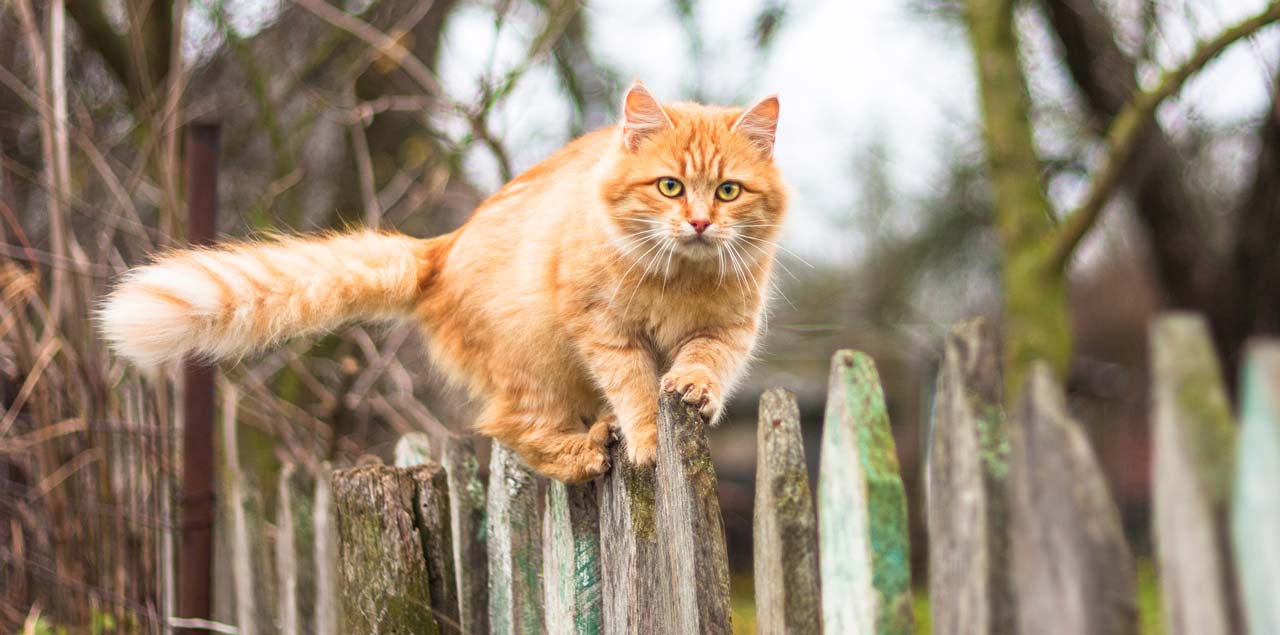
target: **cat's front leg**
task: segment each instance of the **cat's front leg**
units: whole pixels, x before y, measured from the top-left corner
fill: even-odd
[[[723,407],[724,398],[745,367],[755,342],[756,330],[753,323],[716,329],[707,329],[698,333],[679,348],[670,371],[662,377],[661,386],[662,391],[679,394],[684,402],[697,406],[704,419],[713,424],[717,423]]]
[[[604,395],[617,422],[629,460],[639,467],[651,465],[656,458],[657,448],[656,406],[658,394],[656,381],[658,372],[651,353],[646,347],[625,337],[611,334],[589,333],[580,340],[580,348],[584,360],[596,384]]]

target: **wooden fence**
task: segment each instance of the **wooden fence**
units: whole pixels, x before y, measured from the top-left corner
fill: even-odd
[[[435,445],[419,434],[401,439],[395,466],[369,465],[334,472],[331,479],[290,468],[281,482],[275,529],[275,598],[250,582],[269,557],[241,544],[225,567],[249,572],[233,602],[240,633],[253,632],[252,624],[276,624],[280,633],[567,633],[580,634],[729,633],[730,625],[728,560],[704,425],[694,410],[668,397],[660,402],[658,468],[639,470],[615,446],[612,471],[597,482],[568,486],[537,477],[499,444],[491,453],[487,488],[471,440],[453,437]],[[1069,415],[1063,391],[1047,368],[1035,369],[1020,407],[1004,411],[998,355],[989,328],[976,321],[957,326],[945,340],[925,468],[930,560],[929,587],[932,630],[939,633],[1136,634],[1134,563],[1113,502],[1081,425]],[[1280,633],[1280,487],[1280,345],[1255,343],[1244,371],[1241,425],[1236,426],[1202,319],[1172,314],[1151,327],[1155,534],[1167,629],[1172,633]],[[906,500],[874,360],[860,353],[841,350],[832,361],[816,491],[809,484],[796,399],[785,390],[771,389],[760,398],[754,537],[756,619],[760,633],[914,633]],[[239,543],[249,515],[231,514],[230,542]],[[299,576],[296,561],[306,561],[310,575]],[[240,497],[234,509],[254,506]]]

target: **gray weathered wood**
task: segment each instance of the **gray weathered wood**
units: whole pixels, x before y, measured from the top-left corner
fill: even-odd
[[[640,469],[628,462],[623,444],[616,444],[610,449],[612,468],[601,480],[600,512],[601,585],[603,592],[604,633],[611,635],[640,635],[663,632],[662,615],[659,606],[665,583],[666,557],[659,549],[656,515],[655,471],[653,467]]]
[[[1280,633],[1280,604],[1277,600],[1277,590],[1280,586],[1280,485],[1280,416],[1280,342],[1269,340],[1250,344],[1243,372],[1242,419],[1232,514],[1232,536],[1240,593],[1249,633]]]
[[[930,565],[930,604],[933,628],[939,633],[985,635],[1012,634],[1016,629],[1016,613],[1010,579],[1007,482],[1009,445],[1002,404],[999,356],[992,331],[981,318],[956,326],[947,336],[939,375],[926,477],[927,512]]]
[[[818,495],[818,507],[823,620],[825,633],[908,634],[914,630],[910,582],[910,566],[906,502],[883,394],[873,360],[860,352],[842,350],[833,355],[821,450]]]
[[[415,484],[416,515],[429,577],[432,608],[443,635],[462,633],[452,539],[450,494],[445,470],[430,457],[430,439],[421,433],[403,435],[396,449],[397,466],[404,468],[414,468],[410,472]]]
[[[340,618],[339,607],[340,603],[337,590],[338,552],[338,540],[336,524],[336,513],[333,508],[331,481],[333,469],[327,461],[320,465],[315,478],[314,502],[311,516],[314,532],[315,593],[313,609],[314,635],[338,635]]]
[[[794,394],[776,387],[765,392],[760,399],[757,441],[757,464],[754,512],[754,579],[757,632],[763,634],[801,634],[821,632],[821,601],[818,565],[817,526],[805,460],[799,413]]]
[[[1193,314],[1174,314],[1156,319],[1150,330],[1152,385],[1154,467],[1153,472],[1154,535],[1164,601],[1165,621],[1171,635],[1213,635],[1241,632],[1240,612],[1234,607],[1233,576],[1228,545],[1228,517],[1236,438],[1235,425],[1205,320]]]
[[[451,524],[461,626],[463,633],[482,634],[489,633],[488,610],[488,559],[486,547],[486,497],[484,485],[479,476],[479,464],[474,447],[474,440],[469,437],[450,437],[445,440],[441,455],[443,467],[446,471],[451,505]]]
[[[596,483],[569,485],[553,481],[547,485],[544,515],[544,579],[546,624],[547,632],[580,635],[599,635],[602,631],[602,607],[600,569],[599,511]]]
[[[299,600],[299,578],[294,513],[294,494],[291,482],[296,474],[296,466],[292,463],[285,463],[282,467],[279,479],[277,504],[275,553],[277,569],[279,629],[281,635],[297,635],[301,632]]]
[[[539,503],[538,480],[530,469],[523,464],[513,452],[495,441],[491,454],[488,500],[487,531],[489,590],[489,621],[493,635],[535,635],[543,632],[543,615],[541,582],[542,564],[541,525],[539,521]]]
[[[1011,461],[1010,466],[1011,540],[1020,632],[1044,635],[1128,635],[1137,632],[1133,561],[1120,524],[1119,515],[1083,430],[1067,413],[1064,396],[1047,364],[1037,363],[1030,374],[1022,401],[1010,422]]]
[[[668,590],[662,594],[664,615],[669,632],[713,634],[731,632],[728,564],[723,523],[718,501],[717,481],[706,439],[705,424],[696,407],[684,403],[675,395],[667,393],[660,398],[658,422],[657,497],[657,521],[660,548],[665,550],[669,569]]]
[[[430,576],[417,523],[416,486],[412,470],[377,465],[334,471],[332,486],[339,536],[341,593],[344,618],[343,632],[377,634],[421,633],[433,635],[439,632],[432,605]]]

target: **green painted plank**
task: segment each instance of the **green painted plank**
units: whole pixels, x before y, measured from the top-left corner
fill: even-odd
[[[1249,347],[1243,371],[1242,417],[1232,516],[1232,540],[1243,607],[1250,633],[1280,633],[1280,604],[1277,600],[1277,591],[1280,587],[1280,485],[1280,404],[1280,344],[1273,340],[1252,343]]]
[[[926,474],[927,515],[930,559],[929,574],[931,620],[936,632],[981,635],[1011,634],[1016,630],[1016,614],[1010,576],[1007,485],[1009,445],[1001,394],[1002,381],[995,335],[983,319],[976,319],[953,328],[946,338],[939,376]]]
[[[1150,328],[1153,423],[1153,528],[1166,623],[1172,635],[1222,635],[1241,631],[1240,614],[1233,601],[1227,521],[1236,439],[1236,429],[1207,325],[1201,317],[1186,312],[1159,317]]]
[[[757,466],[754,513],[754,579],[757,629],[759,633],[815,634],[821,632],[821,600],[818,565],[817,525],[804,454],[799,412],[794,394],[775,388],[765,392],[760,399],[757,435]]]
[[[544,515],[544,580],[547,632],[580,635],[600,635],[602,631],[602,600],[601,593],[599,515],[596,483],[566,485],[557,481],[550,481],[547,488]]]
[[[860,353],[843,349],[833,356],[821,451],[818,502],[823,621],[825,633],[874,633],[878,635],[896,635],[914,632],[912,606],[906,501],[883,395],[872,358]]]
[[[495,635],[538,635],[544,631],[541,581],[542,567],[541,527],[539,521],[539,503],[538,480],[534,473],[520,461],[516,454],[496,441],[492,446],[488,495],[487,533],[489,589],[489,617],[491,632]]]

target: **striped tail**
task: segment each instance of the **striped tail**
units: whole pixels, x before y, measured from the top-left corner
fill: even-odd
[[[373,231],[313,237],[299,237],[172,252],[159,257],[153,263],[130,271],[106,298],[98,314],[102,334],[115,351],[145,369],[155,368],[190,355],[209,359],[236,358],[289,337],[330,330],[351,321],[403,319],[411,314],[423,291],[438,270],[451,242],[450,235],[426,240]]]

